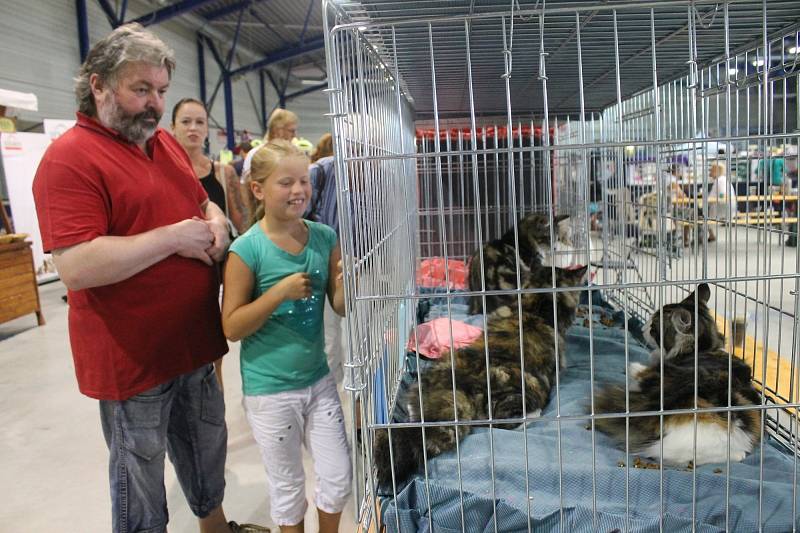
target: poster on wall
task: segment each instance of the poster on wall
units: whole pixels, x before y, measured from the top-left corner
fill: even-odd
[[[52,141],[58,137],[76,124],[76,120],[72,119],[70,120],[60,119],[43,119],[44,132]]]
[[[27,233],[32,244],[33,259],[38,282],[42,283],[58,278],[51,255],[43,252],[42,244],[32,191],[32,182],[40,161],[51,140],[49,135],[38,133],[0,133],[0,151],[15,232],[20,233]]]

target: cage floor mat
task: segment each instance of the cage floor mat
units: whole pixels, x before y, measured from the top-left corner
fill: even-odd
[[[417,532],[437,531],[502,532],[529,531],[541,532],[558,531],[632,531],[690,531],[694,520],[696,531],[789,532],[797,521],[792,505],[795,462],[778,444],[768,439],[741,463],[731,463],[728,477],[726,463],[692,467],[634,468],[635,456],[627,457],[605,434],[588,430],[587,420],[554,421],[557,411],[563,416],[586,413],[590,395],[589,331],[585,317],[579,317],[568,333],[568,367],[561,372],[558,399],[554,393],[542,417],[528,424],[526,430],[477,429],[460,444],[460,462],[454,450],[428,461],[428,487],[420,474],[382,505],[383,519],[388,531]],[[618,327],[602,325],[598,320],[593,323],[594,385],[624,380],[626,340],[630,361],[646,361],[649,351]]]

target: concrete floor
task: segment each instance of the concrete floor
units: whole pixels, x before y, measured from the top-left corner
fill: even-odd
[[[81,395],[77,390],[67,336],[66,305],[61,300],[63,285],[58,282],[39,287],[47,326],[37,327],[34,315],[0,325],[0,423],[6,432],[0,443],[0,502],[0,532],[64,530],[86,532],[109,531],[110,511],[107,483],[107,451],[99,424],[97,402]],[[229,436],[225,509],[232,520],[270,525],[265,474],[241,406],[241,386],[238,361],[238,344],[232,344],[224,365],[225,390]],[[707,255],[686,250],[682,258],[673,260],[667,277],[673,280],[702,275],[704,263],[708,277],[722,276],[731,271],[736,275],[793,274],[799,271],[796,249],[782,247],[782,236],[777,234],[765,242],[755,230],[742,229],[735,233],[718,232],[718,240],[707,248]],[[764,316],[769,318],[766,337],[770,347],[788,362],[796,360],[797,326],[792,316],[798,300],[788,292],[795,289],[795,280],[772,279],[765,282],[743,282],[730,289],[762,301],[766,299],[781,312],[740,299],[725,298],[725,290],[715,289],[713,307],[726,317],[748,316],[748,335],[764,339]],[[171,533],[197,531],[196,522],[187,507],[170,466],[166,474]],[[632,255],[645,281],[657,279],[653,258],[637,252]],[[344,512],[340,532],[356,532],[353,502]],[[307,531],[316,531],[316,518],[311,504],[306,519]],[[602,255],[602,242],[592,242],[593,260]],[[309,474],[307,485],[308,501],[313,502],[313,482]],[[306,457],[306,472],[311,474],[310,459]],[[665,302],[674,299],[666,294]]]
[[[108,453],[100,426],[97,402],[78,393],[67,335],[67,306],[60,298],[66,291],[60,282],[40,286],[40,296],[47,325],[38,328],[33,314],[0,325],[0,426],[5,430],[0,445],[0,532],[47,531],[101,532],[110,530],[110,506],[107,471]],[[238,344],[232,344],[223,367],[229,437],[224,508],[229,519],[271,526],[265,476],[260,456],[243,412],[239,369]],[[198,532],[196,520],[186,505],[170,464],[165,470],[171,533]],[[310,457],[305,457],[309,511],[306,516],[306,531],[316,532],[317,526],[313,503],[313,474]],[[340,532],[356,531],[352,501],[344,511]]]

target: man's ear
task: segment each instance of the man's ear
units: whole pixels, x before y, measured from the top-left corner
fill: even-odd
[[[92,73],[89,78],[89,83],[92,93],[96,97],[101,96],[103,92],[106,88],[107,84],[103,78],[97,73]]]

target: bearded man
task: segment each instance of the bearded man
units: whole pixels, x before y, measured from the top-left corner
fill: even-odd
[[[37,170],[33,190],[45,250],[52,252],[60,276],[69,291],[69,334],[79,391],[98,400],[102,429],[110,452],[109,471],[114,532],[165,532],[168,519],[164,482],[165,452],[169,454],[187,500],[203,532],[269,531],[226,522],[222,507],[227,440],[224,401],[211,363],[228,351],[219,315],[217,262],[222,261],[229,242],[224,212],[208,199],[183,148],[169,133],[158,127],[175,62],[173,53],[160,39],[136,23],[117,28],[92,48],[76,79],[77,124],[51,144]]]

